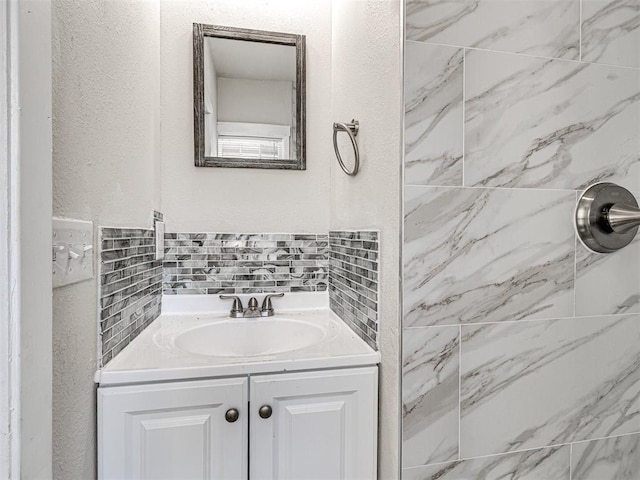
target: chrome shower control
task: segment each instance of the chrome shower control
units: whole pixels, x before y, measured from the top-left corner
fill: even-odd
[[[584,245],[591,250],[598,253],[612,253],[624,247],[633,241],[640,225],[640,209],[634,195],[624,188],[612,183],[597,183],[586,189],[578,201],[575,214],[577,233]]]

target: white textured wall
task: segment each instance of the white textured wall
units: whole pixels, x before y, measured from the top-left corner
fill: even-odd
[[[159,0],[53,0],[54,215],[95,221],[99,225],[151,227],[151,210],[159,207],[160,184],[159,179]],[[95,392],[93,377],[96,367],[96,286],[94,280],[54,290],[54,474],[56,478],[68,480],[93,478],[95,474]]]
[[[399,478],[398,448],[399,444],[399,257],[401,210],[400,205],[400,154],[402,103],[400,28],[400,2],[389,0],[334,0],[332,14],[332,101],[334,121],[347,122],[354,118],[360,121],[360,131],[357,138],[361,155],[360,173],[355,177],[348,177],[343,173],[331,151],[331,229],[379,229],[381,233],[379,342],[382,359],[380,382],[380,408],[379,479],[390,480]],[[351,147],[343,133],[340,144],[343,155],[348,162]]]
[[[217,136],[218,104],[218,77],[211,49],[205,47],[203,56],[204,70],[204,75],[207,80],[204,85],[204,94],[205,108],[204,123],[205,139],[209,140],[205,145],[205,155],[209,156],[211,151],[217,151],[218,135]]]
[[[325,232],[329,225],[329,160],[331,144],[330,107],[331,0],[308,0],[301,2],[286,0],[227,0],[207,1],[195,0],[173,1],[163,0],[161,4],[162,98],[161,106],[162,124],[161,148],[162,170],[162,207],[166,217],[168,231],[297,232]],[[192,29],[193,22],[303,34],[307,36],[307,171],[212,168],[198,168],[194,167],[193,144]]]
[[[218,77],[218,121],[225,122],[260,123],[278,125],[292,125],[292,82],[284,81],[268,81]]]
[[[19,369],[20,407],[20,427],[12,433],[19,436],[20,448],[20,478],[28,479],[51,478],[52,415],[51,360],[51,249],[50,245],[51,205],[51,11],[49,3],[36,0],[22,0],[10,4],[8,10],[13,21],[11,25],[12,66],[10,79],[15,110],[11,125],[11,147],[18,157],[19,163],[11,173],[15,178],[11,193],[13,200],[18,199],[17,217],[11,223],[19,228],[9,234],[19,242],[19,248],[12,248],[12,260],[19,262],[17,279],[12,292],[12,307],[19,307],[13,313],[18,316],[19,324],[12,334],[19,336],[20,348],[16,362]],[[12,472],[17,479],[17,472]]]
[[[320,232],[329,229],[380,228],[382,249],[380,338],[383,363],[381,372],[380,477],[384,480],[398,477],[398,297],[400,92],[399,2],[391,1],[334,1],[322,0],[295,2],[290,0],[144,1],[53,0],[54,155],[54,215],[94,220],[98,225],[149,226],[151,209],[162,207],[170,231],[301,231]],[[302,172],[193,167],[192,26],[194,22],[306,34],[307,38],[307,170]],[[92,377],[96,367],[96,281],[54,290],[54,475],[60,479],[92,478],[95,470],[95,399]],[[360,144],[363,156],[362,172],[352,180],[339,170],[331,149],[331,121],[347,121],[354,117],[361,121]]]

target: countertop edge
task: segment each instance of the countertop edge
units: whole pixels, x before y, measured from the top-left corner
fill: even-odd
[[[178,368],[112,371],[97,370],[94,376],[94,382],[100,387],[109,387],[142,383],[189,380],[219,377],[228,377],[250,375],[280,373],[295,371],[315,370],[369,366],[378,365],[381,361],[379,351],[373,351],[365,353],[294,360],[286,360],[218,365],[210,365],[193,367],[187,366]]]

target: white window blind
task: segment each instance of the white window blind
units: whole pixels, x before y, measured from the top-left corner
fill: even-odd
[[[291,126],[232,122],[218,122],[218,138],[217,142],[218,152],[216,156],[230,158],[241,158],[253,160],[276,160],[289,159]]]
[[[284,142],[282,138],[255,137],[239,136],[218,136],[218,156],[230,158],[238,158],[262,160],[275,160],[284,158]]]

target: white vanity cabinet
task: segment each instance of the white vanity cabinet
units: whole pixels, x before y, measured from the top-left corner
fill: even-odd
[[[98,391],[99,479],[169,479],[334,480],[376,479],[377,447],[377,366],[320,371],[281,373],[244,377],[125,386],[100,387]],[[231,409],[238,409],[238,420],[231,422],[225,418]]]
[[[248,378],[192,381],[109,387],[99,387],[98,395],[98,478],[103,479],[196,479],[230,480],[247,478],[248,426],[247,406],[248,400]],[[239,412],[238,419],[232,423],[224,419],[228,411],[233,409]]]
[[[251,377],[250,450],[250,480],[307,480],[360,479],[376,479],[377,422],[377,367],[361,368],[305,373],[277,374]]]

